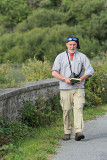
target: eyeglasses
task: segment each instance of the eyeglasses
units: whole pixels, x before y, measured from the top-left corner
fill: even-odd
[[[69,41],[77,41],[77,38],[73,37],[68,37],[67,39],[67,43]]]

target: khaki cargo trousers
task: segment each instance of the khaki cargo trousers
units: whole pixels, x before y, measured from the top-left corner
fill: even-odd
[[[80,89],[66,90],[60,90],[60,103],[62,107],[63,113],[64,129],[64,133],[67,134],[71,134],[72,132],[72,125],[73,127],[72,118],[72,112],[73,110],[74,118],[74,131],[75,133],[80,132],[82,132],[84,127],[83,116],[83,108],[85,101],[85,95],[84,88],[78,88]]]

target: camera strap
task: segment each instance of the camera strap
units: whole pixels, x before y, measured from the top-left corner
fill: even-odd
[[[72,75],[72,69],[69,57],[68,52],[66,51],[68,58],[70,68],[71,72]]]
[[[68,52],[66,51],[68,58],[70,68],[71,72],[72,75],[72,69],[69,57]],[[82,73],[83,66],[84,65],[82,65],[80,73],[77,75],[75,76],[80,77],[81,71]]]

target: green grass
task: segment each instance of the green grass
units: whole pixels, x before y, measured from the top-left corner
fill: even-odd
[[[18,148],[20,149],[20,153],[19,150],[15,149],[14,152],[9,153],[6,157],[5,155],[5,160],[26,160],[24,159],[29,160],[47,160],[50,154],[54,154],[56,153],[55,148],[59,146],[60,145],[59,140],[63,135],[63,131],[62,118],[61,120],[57,122],[57,123],[50,126],[46,126],[45,128],[40,127],[42,128],[35,129],[35,138],[28,138],[22,143],[23,142],[18,142]]]
[[[94,108],[84,108],[84,121],[89,120],[95,119],[96,118],[100,115],[104,115],[107,110],[107,104]]]
[[[50,125],[52,126],[46,126],[45,128],[41,127],[37,129],[34,129],[35,135],[35,137],[33,138],[27,138],[27,139],[23,141],[19,141],[17,145],[17,148],[13,147],[12,152],[8,153],[2,160],[49,160],[50,155],[55,154],[56,154],[56,148],[60,146],[60,142],[59,139],[61,139],[63,135],[63,121],[61,116],[61,119],[56,122],[57,123]],[[96,108],[84,108],[84,120],[90,120],[94,119],[100,115],[104,115],[107,110],[107,104],[104,105]]]

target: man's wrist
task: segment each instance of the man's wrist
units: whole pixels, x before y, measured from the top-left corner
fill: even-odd
[[[81,77],[80,80],[81,78],[81,82],[84,81]]]
[[[61,80],[64,81],[65,81],[65,77]]]

